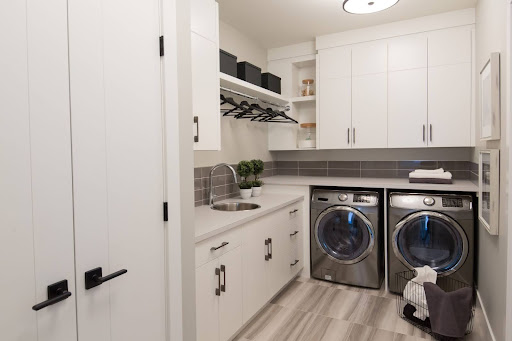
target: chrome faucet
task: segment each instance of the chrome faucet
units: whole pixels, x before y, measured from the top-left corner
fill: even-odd
[[[224,163],[220,163],[212,167],[212,168],[209,175],[210,193],[209,198],[209,204],[210,206],[214,205],[214,201],[215,195],[214,196],[213,178],[213,174],[216,169],[220,167],[224,166],[230,169],[233,175],[234,179],[234,183],[237,183],[237,177],[236,172],[234,168],[228,164]]]

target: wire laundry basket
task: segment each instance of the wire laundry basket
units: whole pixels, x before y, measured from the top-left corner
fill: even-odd
[[[433,336],[436,340],[449,341],[453,341],[457,339],[440,335],[433,332],[430,325],[429,313],[427,304],[421,299],[417,293],[424,292],[423,285],[411,280],[416,276],[415,271],[406,271],[395,274],[396,286],[401,294],[397,295],[397,312],[400,317],[416,327]],[[447,277],[438,277],[436,284],[447,293],[471,286],[463,282]],[[475,313],[475,295],[473,291],[473,299],[471,316],[466,329],[466,335],[470,334],[473,329],[473,324]],[[406,289],[410,292],[407,294],[408,298],[404,297],[404,291],[408,283],[412,283]]]

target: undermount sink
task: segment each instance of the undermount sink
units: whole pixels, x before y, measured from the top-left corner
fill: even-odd
[[[253,203],[233,202],[227,202],[229,203],[224,203],[214,204],[211,208],[211,209],[221,211],[229,211],[233,212],[238,211],[245,211],[257,209],[261,207],[262,206]]]

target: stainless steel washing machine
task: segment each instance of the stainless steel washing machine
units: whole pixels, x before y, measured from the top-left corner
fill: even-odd
[[[311,236],[310,241],[312,277],[333,282],[372,288],[380,288],[384,275],[382,203],[380,199],[382,195],[380,191],[333,189],[314,188],[312,192],[311,211]]]
[[[388,271],[389,287],[392,292],[398,293],[399,290],[395,282],[395,274],[427,265],[436,270],[439,276],[448,276],[473,286],[474,254],[474,224],[473,197],[469,195],[447,194],[420,194],[395,192],[389,194],[388,213]]]

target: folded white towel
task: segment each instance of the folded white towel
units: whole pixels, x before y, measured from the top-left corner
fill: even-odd
[[[444,169],[443,168],[439,168],[440,169],[431,170],[421,169],[417,169],[413,172],[419,173],[434,174],[440,174],[444,173]]]
[[[432,173],[410,172],[409,174],[409,178],[428,179],[452,179],[452,174],[449,172],[439,173]]]
[[[430,282],[435,284],[437,280],[437,272],[428,266],[427,265],[421,268],[415,268],[417,276],[408,283],[404,289],[403,296],[411,305],[415,306],[416,310],[414,316],[420,319],[425,319],[429,317],[428,308],[425,292],[423,287],[423,283]]]

